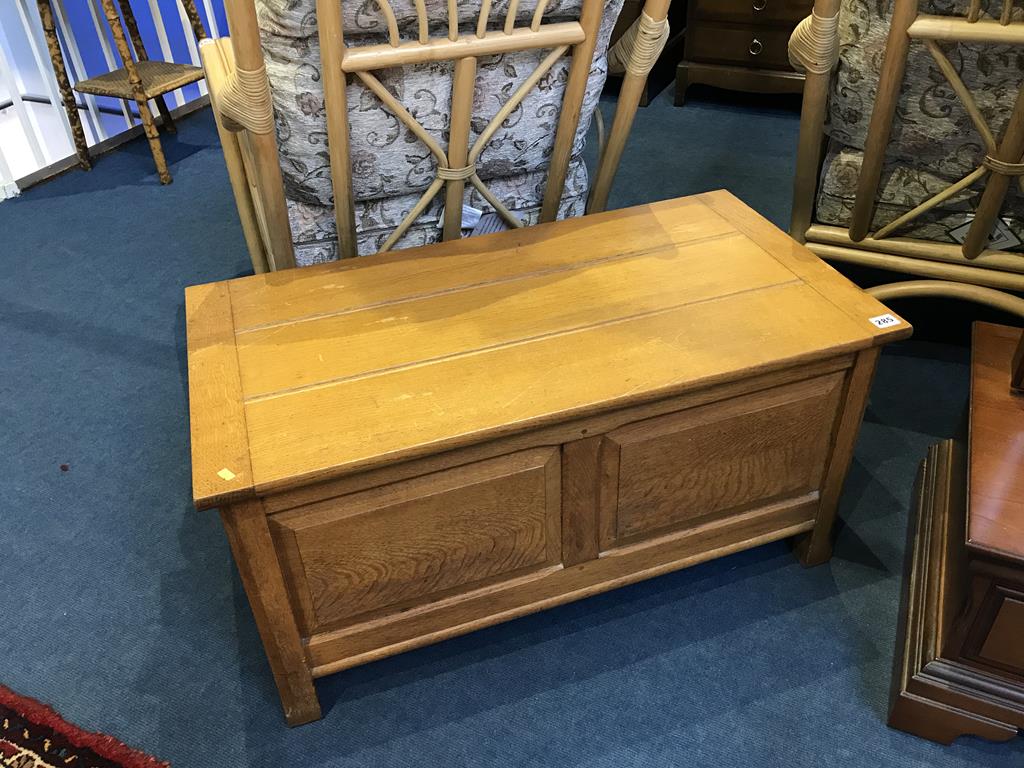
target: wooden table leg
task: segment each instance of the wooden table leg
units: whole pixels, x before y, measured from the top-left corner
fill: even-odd
[[[119,0],[118,3],[121,9],[125,27],[134,50],[136,60],[141,61],[148,61],[148,54],[141,36],[130,2],[123,3]]]
[[[797,553],[803,565],[814,566],[826,562],[832,556],[833,540],[833,528],[837,513],[839,499],[851,460],[864,413],[880,350],[876,347],[860,352],[849,375],[843,406],[830,459],[822,487],[818,513],[814,529],[797,541]]]
[[[321,718],[321,710],[298,630],[287,595],[281,567],[275,551],[262,503],[258,500],[248,500],[222,508],[221,515],[226,533],[251,606],[279,693],[287,723],[292,726],[304,724]]]
[[[44,34],[65,112],[69,122],[79,162],[83,169],[90,170],[92,166],[87,142],[77,107],[75,96],[69,81],[55,26],[50,0],[36,0],[42,24]]]
[[[121,3],[119,0],[125,27],[137,60],[142,61],[147,61],[149,57],[140,33],[130,2]],[[153,98],[159,113],[163,118],[163,128],[171,133],[176,133],[176,127],[163,95]]]

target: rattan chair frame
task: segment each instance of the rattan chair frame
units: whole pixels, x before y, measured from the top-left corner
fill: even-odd
[[[416,39],[402,40],[389,0],[378,0],[388,28],[388,41],[375,45],[346,47],[339,0],[317,0],[317,17],[328,132],[328,145],[340,256],[351,257],[357,255],[346,98],[347,76],[355,77],[430,150],[437,163],[436,177],[384,245],[384,251],[391,247],[444,188],[443,240],[461,238],[462,199],[467,182],[478,190],[510,227],[522,226],[522,222],[502,204],[475,172],[475,161],[500,125],[562,55],[572,55],[540,212],[540,221],[554,221],[561,200],[604,5],[603,0],[584,0],[579,20],[547,23],[542,20],[548,0],[540,0],[528,26],[516,26],[517,1],[513,0],[498,29],[489,29],[491,1],[483,0],[474,29],[459,30],[456,0],[448,1],[445,37],[430,36],[431,22],[423,0],[416,0]],[[232,36],[205,43],[201,50],[226,161],[254,269],[258,272],[293,267],[295,262],[254,0],[225,0]],[[647,0],[612,126],[591,190],[587,211],[603,210],[650,69],[664,36],[669,0]],[[451,122],[447,149],[431,136],[373,74],[377,70],[430,61],[452,61],[453,67]],[[477,63],[480,57],[531,49],[551,50],[470,146],[469,141]]]

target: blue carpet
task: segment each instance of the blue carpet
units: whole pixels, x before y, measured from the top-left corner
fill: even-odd
[[[291,731],[284,726],[272,681],[217,515],[193,511],[190,498],[183,312],[183,286],[244,274],[248,263],[212,121],[205,112],[182,122],[178,136],[164,140],[176,182],[159,187],[145,143],[138,141],[99,160],[92,173],[74,171],[0,206],[0,496],[2,507],[0,682],[51,704],[67,718],[170,760],[177,768],[255,766],[716,766],[1006,766],[1024,763],[1024,741],[997,746],[966,737],[948,749],[889,730],[885,724],[907,510],[915,468],[931,442],[956,432],[966,397],[966,354],[961,348],[910,343],[885,354],[842,504],[843,527],[833,561],[804,571],[781,542],[320,680],[325,720]],[[622,205],[726,186],[779,223],[787,219],[797,120],[795,112],[698,98],[677,110],[665,94],[640,115],[613,202]]]

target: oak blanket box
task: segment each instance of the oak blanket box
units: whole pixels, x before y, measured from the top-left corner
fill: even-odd
[[[881,344],[910,334],[911,327],[727,192],[716,192],[471,239],[187,288],[186,303],[194,502],[200,509],[218,506],[290,725],[321,717],[313,678],[783,537],[798,537],[797,551],[804,564],[822,563],[831,555],[830,533]]]

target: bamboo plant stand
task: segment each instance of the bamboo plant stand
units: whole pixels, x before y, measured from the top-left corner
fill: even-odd
[[[113,36],[123,66],[111,72],[79,81],[72,88],[68,80],[50,5],[50,0],[37,0],[50,55],[74,139],[80,163],[85,170],[92,166],[73,91],[136,102],[140,119],[151,150],[161,183],[168,184],[172,181],[149,102],[154,100],[165,130],[175,132],[174,122],[163,95],[204,78],[203,68],[192,65],[150,60],[141,37],[130,3],[126,0],[101,0],[105,17]],[[180,0],[197,39],[205,39],[206,32],[193,0]]]
[[[393,253],[192,287],[186,291],[193,495],[199,508],[218,507],[291,725],[321,717],[313,678],[774,540],[799,536],[797,552],[807,566],[827,561],[839,495],[852,455],[880,345],[910,334],[911,327],[726,192],[718,192]]]

